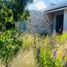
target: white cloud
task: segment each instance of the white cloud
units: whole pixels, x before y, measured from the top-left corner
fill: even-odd
[[[39,2],[35,3],[35,7],[39,10],[43,9],[47,7],[45,3],[42,1],[37,1]]]
[[[34,2],[37,2],[37,0],[34,0]]]

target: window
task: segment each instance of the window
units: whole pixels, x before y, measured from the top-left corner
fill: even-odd
[[[21,32],[25,32],[27,29],[27,22],[20,22],[20,28]]]

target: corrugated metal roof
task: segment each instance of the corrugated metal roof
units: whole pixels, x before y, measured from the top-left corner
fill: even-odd
[[[44,11],[47,12],[59,9],[67,7],[67,1],[63,2],[62,2],[55,5],[52,5],[46,8]]]

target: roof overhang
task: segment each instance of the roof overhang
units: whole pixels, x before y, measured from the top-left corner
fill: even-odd
[[[64,10],[67,9],[67,5],[66,7],[56,8],[57,9],[46,10],[43,12],[48,13],[52,13],[58,11]]]

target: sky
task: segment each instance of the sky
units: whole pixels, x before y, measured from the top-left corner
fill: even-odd
[[[59,3],[67,0],[34,0],[33,3],[28,6],[29,10],[39,10],[39,11],[43,9],[47,8],[47,6],[51,3],[56,3],[54,4]]]

